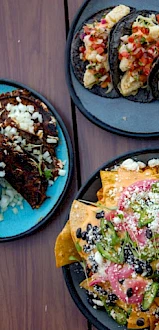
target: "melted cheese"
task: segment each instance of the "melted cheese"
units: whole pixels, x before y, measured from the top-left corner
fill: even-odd
[[[107,14],[105,18],[108,24],[107,23],[108,28],[112,28],[119,20],[130,13],[130,8],[124,5],[120,5],[118,6],[117,6],[111,11]]]
[[[129,72],[126,72],[122,78],[121,81],[120,88],[119,86],[120,91],[123,96],[135,95],[137,92],[139,88],[143,86],[143,82],[136,80],[131,76],[130,77]]]
[[[87,69],[85,72],[84,77],[84,86],[87,88],[92,88],[92,86],[96,83],[96,79],[92,73]]]

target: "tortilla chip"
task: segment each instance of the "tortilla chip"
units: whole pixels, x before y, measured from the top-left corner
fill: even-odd
[[[123,189],[129,186],[138,181],[150,179],[159,179],[158,167],[151,168],[147,168],[147,167],[141,170],[137,171],[129,171],[125,169],[120,167],[117,171],[102,171],[100,172],[102,184],[103,192],[103,198],[99,201],[108,208],[112,208],[117,206],[119,197]]]
[[[83,250],[83,246],[87,243],[85,241],[76,237],[76,232],[78,228],[81,228],[82,231],[86,231],[87,225],[88,223],[92,224],[92,226],[100,226],[100,222],[97,218],[96,220],[96,211],[97,213],[99,209],[97,207],[85,204],[75,200],[72,205],[70,215],[70,223],[72,239],[73,239],[74,243],[77,247],[78,244],[79,252],[80,256],[85,259],[88,258],[89,253],[86,254]]]
[[[103,188],[102,188],[98,190],[97,195],[98,201],[101,202],[103,198]]]
[[[80,260],[80,257],[77,251],[74,243],[72,239],[70,227],[70,221],[68,220],[65,226],[61,232],[58,236],[56,240],[55,247],[55,251],[56,267],[61,267],[71,263],[76,262],[73,260],[69,260],[70,256],[72,256],[77,259]]]

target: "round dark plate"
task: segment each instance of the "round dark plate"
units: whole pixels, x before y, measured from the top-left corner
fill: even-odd
[[[84,315],[97,329],[102,330],[115,330],[119,329],[124,330],[128,329],[124,326],[120,326],[104,311],[95,310],[88,304],[87,297],[85,290],[81,289],[78,285],[86,278],[80,264],[76,263],[74,264],[63,267],[63,272],[66,283],[69,291],[73,299],[77,306]],[[75,198],[76,199],[81,199],[93,202],[97,201],[96,195],[97,191],[101,188],[100,170],[105,170],[106,168],[110,169],[115,166],[119,164],[128,158],[132,158],[135,160],[140,160],[146,163],[150,159],[155,158],[159,158],[159,149],[145,149],[143,150],[139,150],[129,153],[127,153],[111,160],[103,165],[95,171],[92,175],[87,181],[81,188]]]
[[[65,176],[59,176],[52,186],[47,188],[46,194],[49,198],[46,199],[40,207],[39,209],[32,209],[28,202],[24,200],[23,204],[24,208],[22,209],[18,208],[18,213],[14,214],[10,206],[4,213],[4,220],[0,222],[0,242],[7,241],[19,238],[32,233],[44,225],[54,213],[57,208],[60,204],[65,194],[71,179],[73,164],[73,154],[71,142],[67,131],[65,125],[53,106],[41,95],[30,88],[24,85],[14,81],[5,79],[0,79],[0,94],[3,93],[10,92],[16,89],[26,89],[31,92],[31,95],[45,103],[49,110],[50,110],[57,121],[57,127],[59,139],[59,143],[56,149],[56,154],[58,158],[65,162],[64,168],[66,172]]]
[[[86,89],[79,83],[74,74],[71,64],[70,53],[72,40],[74,35],[85,20],[86,20],[98,11],[109,7],[118,5],[122,3],[129,6],[134,7],[139,10],[145,9],[158,11],[158,0],[150,0],[152,1],[145,0],[141,1],[125,0],[121,2],[120,0],[86,0],[76,15],[71,27],[68,37],[66,51],[66,78],[70,94],[74,102],[81,112],[92,122],[102,128],[111,132],[126,136],[147,138],[152,137],[159,137],[159,131],[158,123],[159,119],[159,101],[152,101],[154,102],[144,104],[136,102],[130,101],[122,97],[113,99],[106,98],[93,94]]]

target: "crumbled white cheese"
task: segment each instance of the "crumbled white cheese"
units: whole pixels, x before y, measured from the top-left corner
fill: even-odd
[[[94,258],[96,262],[98,265],[102,265],[103,263],[103,258],[99,252],[97,250],[94,257]]]
[[[152,159],[148,161],[148,166],[152,168],[159,165],[159,159]]]
[[[0,171],[0,175],[1,179],[3,177],[5,177],[5,171]]]
[[[134,171],[138,170],[139,169],[139,165],[136,163],[138,162],[136,162],[132,159],[127,159],[124,161],[123,162],[121,165],[121,168],[123,168],[127,170]]]
[[[101,300],[93,299],[92,300],[92,301],[95,305],[103,307],[101,306],[104,306],[104,304]]]
[[[134,160],[130,158],[128,159],[127,159],[124,161],[123,162],[120,166],[122,166],[120,167],[130,171],[139,171],[139,169],[142,169],[146,167],[145,163],[144,163],[140,161],[134,161]]]
[[[0,162],[0,166],[1,168],[5,168],[6,166],[6,164],[4,162]]]
[[[66,174],[66,170],[60,169],[58,172],[59,175],[61,176],[65,176]]]

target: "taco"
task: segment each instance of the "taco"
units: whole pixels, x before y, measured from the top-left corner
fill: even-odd
[[[159,55],[159,15],[154,11],[142,10],[129,14],[126,19],[122,19],[116,26],[111,36],[111,41],[109,49],[109,55],[110,69],[112,77],[112,80],[114,87],[119,94],[130,100],[138,102],[149,102],[153,100],[153,97],[151,87],[149,83],[149,76],[153,67],[153,66]]]
[[[82,24],[82,26],[76,33],[74,37],[72,42],[71,53],[71,58],[73,70],[76,77],[81,84],[91,92],[100,96],[114,98],[119,96],[114,89],[112,84],[109,67],[108,57],[108,53],[109,35],[111,30],[120,19],[125,16],[129,14],[132,9],[124,5],[119,5],[119,6],[106,9],[99,12],[95,15]]]
[[[150,73],[149,78],[149,84],[151,88],[152,92],[153,95],[155,99],[159,99],[159,58],[155,63]]]

